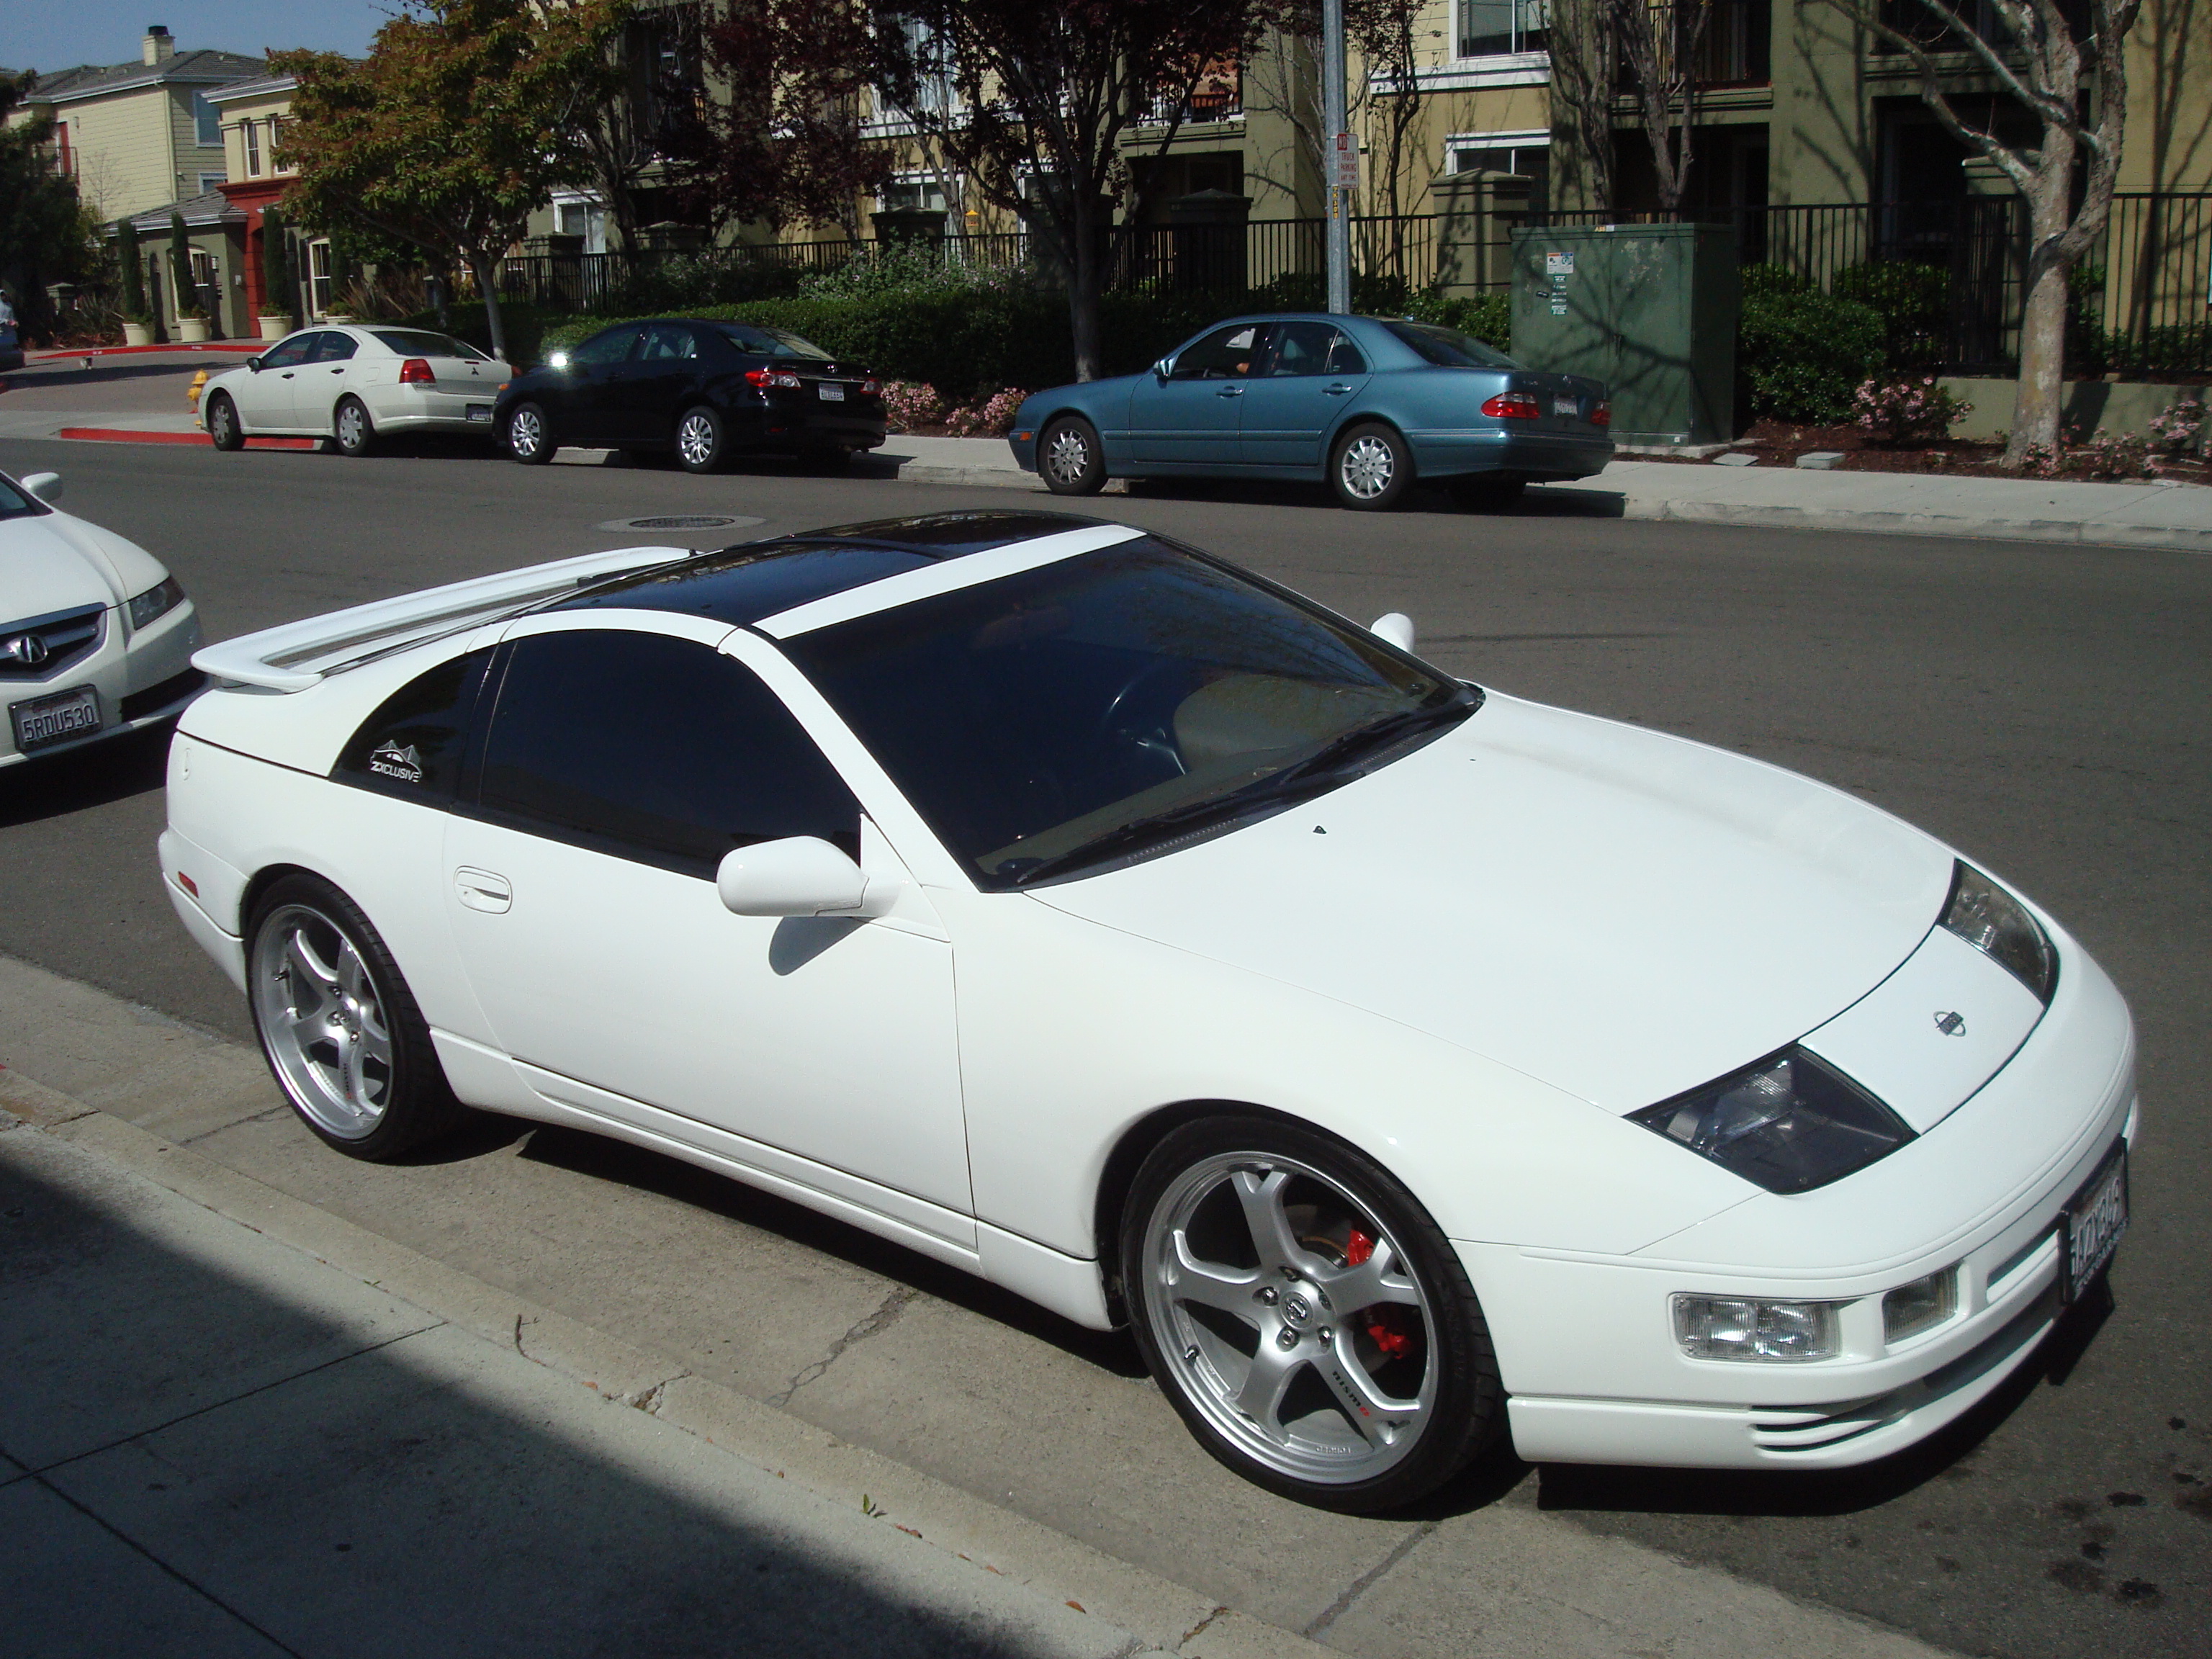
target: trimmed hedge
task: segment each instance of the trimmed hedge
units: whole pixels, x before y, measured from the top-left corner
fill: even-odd
[[[1850,418],[1855,389],[1883,365],[1889,329],[1881,313],[1862,301],[1825,293],[1796,275],[1771,265],[1745,268],[1737,354],[1741,404],[1753,415],[1819,425],[1838,424]]]

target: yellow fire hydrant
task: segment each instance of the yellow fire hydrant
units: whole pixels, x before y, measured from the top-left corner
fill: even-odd
[[[204,422],[198,407],[202,392],[210,377],[205,368],[196,373],[188,387],[186,394],[187,400],[193,409],[196,426],[204,427]]]

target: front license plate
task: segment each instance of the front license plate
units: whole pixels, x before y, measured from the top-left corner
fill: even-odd
[[[466,406],[465,417],[469,422],[489,423],[493,416],[490,404],[471,404]]]
[[[1580,412],[1578,400],[1571,397],[1555,397],[1553,404],[1553,413],[1556,417],[1569,418],[1577,418]]]
[[[9,705],[17,750],[26,753],[67,738],[100,730],[101,720],[97,694],[94,687],[87,686]]]
[[[846,389],[841,385],[824,382],[818,385],[818,395],[823,401],[843,401],[846,398]]]
[[[2075,1301],[2108,1263],[2129,1224],[2129,1193],[2126,1145],[2119,1143],[2068,1208],[2064,1220],[2063,1292],[2067,1303]]]

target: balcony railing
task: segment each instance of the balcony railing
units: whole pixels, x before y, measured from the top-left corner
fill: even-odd
[[[1186,99],[1166,95],[1154,100],[1146,112],[1143,125],[1164,125],[1171,122],[1186,125],[1223,121],[1242,114],[1241,74],[1232,72],[1224,76],[1207,77]]]
[[[1705,8],[1709,15],[1690,64],[1692,81],[1698,89],[1759,86],[1771,83],[1771,0],[1710,0]],[[1670,28],[1676,13],[1686,23],[1695,9],[1690,0],[1678,0],[1650,7],[1659,48],[1661,76],[1672,78],[1674,60]],[[1635,90],[1632,74],[1624,55],[1620,68],[1619,90],[1626,93]]]

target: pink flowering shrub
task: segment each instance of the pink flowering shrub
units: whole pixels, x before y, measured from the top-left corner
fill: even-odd
[[[935,422],[945,414],[945,402],[934,387],[925,383],[891,380],[884,383],[883,393],[889,422],[893,429],[910,432],[917,427]]]
[[[2179,458],[2194,447],[2205,422],[2205,404],[2194,398],[2183,398],[2149,421],[2149,447],[2160,456]]]
[[[1003,436],[1011,430],[1017,410],[1030,394],[1020,389],[1008,387],[999,392],[980,405],[954,409],[945,418],[946,431],[954,436]]]
[[[1948,437],[1951,428],[1972,410],[1973,405],[1940,386],[1933,375],[1918,380],[1887,382],[1871,378],[1859,386],[1852,400],[1855,424],[1882,441],[1893,444]]]
[[[2153,471],[2148,460],[2148,442],[2142,437],[2132,434],[2116,437],[2100,428],[2089,441],[2075,448],[2063,458],[2067,465],[2086,477],[2115,480],[2149,476]]]

